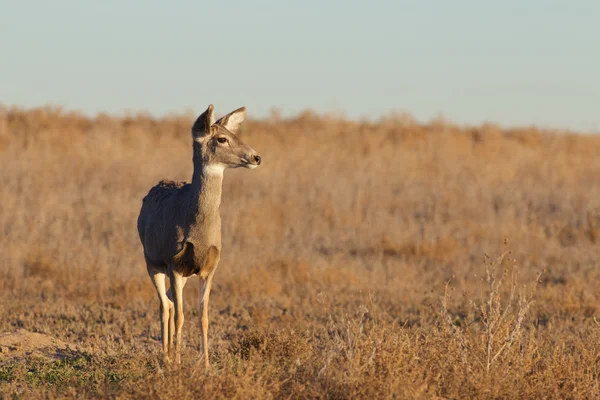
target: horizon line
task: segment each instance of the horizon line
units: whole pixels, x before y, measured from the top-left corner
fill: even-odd
[[[504,130],[535,129],[546,131],[558,131],[567,133],[600,134],[600,123],[595,122],[585,124],[591,126],[576,128],[549,124],[531,123],[506,123],[490,120],[483,120],[476,122],[461,122],[454,119],[440,110],[428,119],[417,118],[412,112],[402,109],[390,109],[386,112],[373,116],[362,115],[358,117],[349,116],[344,110],[337,110],[321,111],[308,107],[295,111],[287,111],[282,107],[273,106],[265,113],[254,117],[250,111],[248,120],[259,121],[282,121],[299,119],[304,115],[311,114],[319,118],[331,118],[336,120],[360,123],[380,123],[391,120],[402,120],[419,125],[428,125],[440,123],[463,128],[469,128],[487,126],[493,126]],[[91,119],[96,119],[101,116],[106,116],[116,118],[147,117],[157,120],[165,120],[170,118],[195,117],[204,111],[202,107],[196,111],[191,107],[186,107],[181,110],[170,110],[157,113],[144,108],[122,108],[117,111],[90,111],[57,103],[49,102],[45,104],[32,106],[26,106],[14,103],[10,104],[0,101],[0,110],[28,112],[46,110],[68,114],[73,114]],[[221,116],[227,113],[216,113]]]

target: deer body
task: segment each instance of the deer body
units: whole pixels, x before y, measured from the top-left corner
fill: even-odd
[[[221,247],[221,221],[219,210],[221,196],[222,176],[210,176],[199,178],[202,182],[199,186],[189,183],[164,180],[150,190],[144,200],[138,221],[138,227],[145,252],[145,257],[151,264],[167,266],[183,250],[186,244],[193,246],[194,260],[194,265],[175,264],[174,268],[188,268],[181,271],[186,277],[197,274],[202,267],[198,256],[214,246],[220,251]],[[190,257],[190,249],[186,249],[185,255]]]
[[[156,289],[160,302],[161,335],[165,361],[169,361],[169,356],[174,346],[176,362],[180,364],[181,333],[184,319],[182,291],[187,279],[193,275],[199,275],[202,280],[201,289],[201,319],[205,365],[209,365],[207,338],[208,324],[208,305],[213,276],[219,262],[221,251],[221,219],[219,211],[221,200],[223,173],[225,168],[245,167],[254,168],[260,164],[261,159],[254,150],[242,142],[236,134],[245,117],[245,108],[237,109],[214,123],[212,104],[197,120],[192,129],[194,170],[191,183],[164,180],[150,190],[143,201],[137,224],[148,272]],[[167,294],[165,280],[168,275],[171,285]]]

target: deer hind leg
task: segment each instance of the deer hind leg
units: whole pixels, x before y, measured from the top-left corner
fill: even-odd
[[[181,356],[180,358],[182,339],[182,327],[184,322],[183,305],[183,288],[187,280],[186,277],[170,268],[169,272],[173,294],[174,310],[175,340],[175,360],[177,364],[181,364]]]
[[[165,269],[152,265],[147,262],[147,271],[156,289],[160,303],[159,311],[161,327],[161,338],[163,349],[163,358],[166,363],[170,361],[168,354],[168,337],[169,309],[169,305],[171,302],[168,298],[166,292],[166,281],[165,283],[166,276]]]

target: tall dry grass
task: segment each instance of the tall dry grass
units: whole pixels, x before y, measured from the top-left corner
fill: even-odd
[[[184,363],[180,369],[160,365],[158,300],[145,270],[135,223],[143,195],[161,178],[189,179],[191,174],[190,115],[156,119],[142,115],[88,118],[56,108],[26,110],[0,109],[0,282],[0,331],[26,330],[43,333],[71,344],[76,350],[59,360],[11,357],[11,348],[0,353],[0,393],[6,397],[79,397],[350,398],[596,398],[600,396],[600,328],[594,317],[599,315],[600,136],[525,129],[505,129],[492,125],[461,127],[439,120],[422,125],[403,115],[375,122],[352,122],[306,112],[291,120],[248,121],[243,138],[263,155],[264,164],[255,171],[226,171],[222,208],[223,254],[211,297],[209,340],[214,368],[206,374],[201,366],[197,279],[190,280],[185,290]],[[510,256],[494,260],[505,251],[504,238],[509,238]]]

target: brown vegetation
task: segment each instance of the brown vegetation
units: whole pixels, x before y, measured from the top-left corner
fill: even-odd
[[[194,116],[155,119],[145,116],[88,118],[56,109],[17,110],[0,108],[0,281],[0,329],[12,344],[0,346],[0,397],[238,398],[600,398],[600,327],[594,318],[599,315],[600,136],[542,131],[534,128],[505,130],[495,126],[459,127],[440,120],[421,125],[406,117],[392,117],[376,122],[352,122],[306,113],[289,120],[250,121],[246,126],[247,141],[263,155],[263,165],[255,171],[226,171],[223,195],[223,254],[211,296],[211,370],[206,374],[201,363],[197,279],[192,279],[186,292],[186,326],[181,368],[161,365],[157,298],[145,269],[135,223],[143,195],[161,178],[190,179],[192,166],[189,128]],[[70,349],[52,357],[22,351],[15,334],[32,341],[30,332],[42,334]]]

